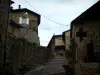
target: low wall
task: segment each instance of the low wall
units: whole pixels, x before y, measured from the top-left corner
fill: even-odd
[[[80,70],[79,68],[79,71],[76,72],[79,72],[75,74],[79,74],[80,71],[80,75],[100,75],[100,63],[80,63],[79,66]],[[77,65],[75,69],[78,69],[78,67]]]
[[[9,63],[11,70],[11,72],[12,70],[14,74],[19,73],[20,68],[21,70],[25,68],[29,69],[28,70],[32,68],[35,68],[37,64],[38,65],[43,64],[48,61],[51,57],[51,52],[52,54],[51,49],[46,48],[44,47],[38,46],[34,43],[31,43],[29,42],[25,39],[15,39],[11,38],[9,39],[8,48],[9,46],[7,53],[7,59],[5,60],[9,61],[6,63]]]

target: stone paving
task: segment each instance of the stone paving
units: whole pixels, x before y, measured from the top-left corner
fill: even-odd
[[[68,65],[67,59],[64,57],[56,57],[54,58],[43,66],[41,66],[37,68],[34,70],[29,71],[27,74],[24,75],[65,75],[65,71],[62,65]]]

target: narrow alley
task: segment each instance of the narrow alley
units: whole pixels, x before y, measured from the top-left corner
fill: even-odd
[[[68,62],[66,58],[64,57],[54,57],[53,59],[44,65],[39,67],[40,68],[37,68],[34,70],[29,71],[27,74],[24,75],[66,75],[65,72],[64,67],[63,69],[63,65],[68,65]]]
[[[0,75],[100,75],[100,0],[0,0]]]

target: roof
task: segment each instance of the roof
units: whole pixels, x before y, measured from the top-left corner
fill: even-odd
[[[63,35],[65,34],[65,33],[70,31],[70,29],[65,31],[64,30]]]
[[[89,21],[100,20],[100,1],[98,1],[98,2],[93,5],[93,6],[88,9],[75,19],[71,22],[71,26],[73,24],[78,24],[83,23],[87,21]]]
[[[38,18],[38,24],[40,24],[40,15],[37,13],[30,10],[26,8],[21,8],[23,9],[17,9],[9,10],[14,13],[15,12],[28,12],[32,14],[35,14]]]
[[[72,29],[73,25],[82,24],[83,26],[85,21],[86,22],[92,21],[90,22],[95,21],[100,21],[100,1],[99,1],[96,3],[88,9],[75,19],[71,22],[71,26],[70,31],[71,35],[70,33],[70,38],[72,35]]]
[[[15,26],[19,28],[24,28],[22,26],[16,23],[12,20],[10,20],[9,23],[10,25]]]
[[[53,38],[60,37],[62,37],[62,35],[54,35]]]
[[[47,47],[49,48],[51,43],[54,39],[58,37],[62,37],[62,35],[53,35]]]

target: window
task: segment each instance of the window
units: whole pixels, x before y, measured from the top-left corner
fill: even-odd
[[[19,20],[19,24],[27,24],[28,26],[29,22],[29,18],[20,17]]]

